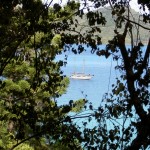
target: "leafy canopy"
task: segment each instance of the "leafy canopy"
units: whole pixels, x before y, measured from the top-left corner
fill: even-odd
[[[44,4],[39,0],[12,0],[0,2],[0,30],[1,34],[0,39],[0,74],[1,78],[0,83],[0,123],[2,127],[0,141],[0,149],[14,149],[20,146],[37,149],[43,148],[48,149],[63,145],[66,149],[134,149],[149,149],[150,125],[150,113],[149,108],[150,104],[149,83],[150,69],[149,65],[150,43],[149,36],[145,51],[143,47],[142,39],[140,35],[140,28],[150,31],[149,26],[150,20],[149,13],[143,13],[138,20],[134,19],[130,10],[129,1],[123,1],[111,0],[107,1],[103,0],[96,1],[90,0],[89,1],[83,0],[78,3],[74,1],[68,1],[64,7],[56,3],[51,7],[51,2]],[[103,100],[107,103],[94,109],[92,104],[87,105],[87,100],[83,100],[76,102],[70,101],[68,105],[57,106],[57,97],[61,96],[66,90],[69,80],[62,75],[61,67],[66,63],[55,60],[56,55],[60,54],[64,51],[71,49],[75,54],[84,51],[82,44],[86,44],[92,48],[91,53],[95,53],[99,56],[111,57],[119,64],[115,67],[121,72],[121,76],[117,79],[116,84],[112,85],[112,93],[107,93]],[[113,17],[115,26],[113,39],[109,40],[105,49],[101,49],[97,46],[102,43],[101,31],[107,24],[107,20],[101,11],[100,7],[104,7],[109,3],[111,10],[111,16]],[[141,5],[143,12],[147,6],[150,11],[150,2],[142,0],[137,2]],[[76,118],[88,118],[83,120],[83,126],[75,124]],[[97,122],[93,128],[89,128],[88,125],[93,119]],[[130,47],[126,48],[126,40],[128,34],[130,38]],[[84,26],[80,22],[84,17],[87,22]],[[90,1],[96,10],[92,10],[88,4]],[[81,112],[74,115],[70,115],[70,111]],[[72,44],[78,44],[78,49],[72,48]],[[83,105],[87,111],[83,113]],[[83,3],[82,7],[79,6],[82,1]],[[111,124],[111,128],[108,128],[108,124]]]

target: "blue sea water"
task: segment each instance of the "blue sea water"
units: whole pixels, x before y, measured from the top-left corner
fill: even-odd
[[[112,88],[112,84],[116,84],[116,78],[119,78],[120,74],[116,69],[115,71],[115,67],[118,63],[113,61],[112,57],[106,59],[104,56],[99,56],[95,54],[91,54],[91,50],[90,48],[85,50],[87,51],[80,54],[76,54],[76,55],[71,52],[67,52],[67,54],[65,54],[61,55],[56,58],[59,60],[64,60],[65,56],[66,55],[67,55],[67,62],[66,66],[61,68],[63,72],[68,78],[74,72],[82,72],[83,68],[83,64],[85,66],[84,70],[86,74],[91,74],[95,76],[90,80],[80,80],[70,79],[70,83],[66,93],[57,99],[57,104],[60,105],[68,104],[70,100],[86,99],[90,103],[92,103],[94,109],[98,108],[99,106],[103,106],[107,103],[103,100],[103,98],[106,92],[107,93],[111,92]],[[86,120],[87,122],[88,118],[78,118],[80,119],[75,119],[74,122],[78,124],[82,129],[82,122]],[[97,123],[95,119],[93,117],[92,121],[88,122],[88,126],[89,128],[93,128]],[[109,129],[113,126],[109,123],[106,123]],[[83,114],[86,113],[90,113],[90,111],[88,108],[88,112],[83,110]],[[103,44],[102,48],[106,47]],[[71,113],[71,115],[75,115],[73,114]]]
[[[66,93],[61,96],[58,100],[59,105],[63,104],[67,104],[70,100],[77,100],[82,98],[86,98],[89,102],[92,102],[93,106],[97,107],[102,104],[102,99],[105,93],[110,93],[112,88],[112,84],[116,84],[116,78],[119,78],[121,74],[118,70],[115,70],[115,66],[120,62],[113,61],[112,56],[106,59],[104,56],[99,56],[94,53],[93,55],[91,52],[91,48],[85,46],[83,47],[87,50],[80,54],[75,54],[72,52],[68,50],[65,54],[62,54],[58,56],[57,57],[58,60],[63,60],[65,59],[65,55],[67,55],[67,62],[66,66],[62,67],[62,71],[63,71],[65,75],[69,77],[73,72],[82,72],[83,70],[83,65],[84,67],[84,72],[87,74],[91,74],[95,76],[90,80],[78,80],[70,79],[70,84],[68,88]],[[99,48],[101,49],[105,49],[106,45],[100,45]],[[141,48],[145,53],[146,46],[145,46]],[[130,48],[130,45],[127,45],[127,48]],[[75,44],[74,47],[76,47]]]
[[[62,71],[63,71],[65,75],[69,77],[73,72],[82,72],[83,68],[83,64],[85,67],[85,73],[94,75],[94,77],[90,80],[78,80],[70,79],[70,84],[68,88],[66,93],[61,96],[58,100],[58,105],[68,104],[70,100],[77,100],[82,98],[86,98],[87,100],[93,104],[94,108],[96,108],[100,106],[101,105],[105,104],[105,102],[103,102],[103,97],[105,93],[110,93],[112,89],[112,84],[116,84],[116,78],[119,78],[121,74],[120,73],[119,71],[115,70],[115,66],[117,65],[117,62],[113,61],[112,57],[107,58],[107,59],[103,56],[98,56],[95,54],[91,54],[89,49],[87,47],[87,51],[80,54],[76,54],[76,55],[70,52],[67,52],[68,59],[67,60],[67,65],[64,67],[62,67]],[[89,127],[94,127],[96,123],[94,119],[90,122]],[[108,121],[107,124],[107,128],[110,129],[112,128],[112,124]],[[65,57],[65,54],[57,57],[57,59],[61,59],[62,61]],[[84,119],[79,119],[75,122],[79,125],[83,120]],[[123,124],[123,120],[117,120],[118,124]],[[126,126],[130,125],[129,124],[127,120],[125,126]],[[106,46],[102,45],[102,49]],[[136,134],[135,132],[135,136],[131,137],[133,138],[137,135]]]
[[[70,84],[68,88],[66,93],[61,96],[58,100],[58,104],[66,104],[71,100],[77,100],[81,98],[85,98],[90,102],[92,102],[93,106],[97,107],[102,104],[102,99],[104,95],[106,92],[110,92],[112,83],[115,83],[117,77],[119,77],[119,72],[114,69],[116,62],[113,61],[111,57],[107,59],[103,56],[98,56],[95,54],[91,54],[90,51],[90,47],[89,49],[87,48],[86,52],[84,52],[80,54],[76,54],[76,55],[71,52],[67,52],[67,62],[66,66],[61,69],[65,73],[63,74],[69,77],[73,72],[82,72],[83,70],[83,65],[84,67],[84,72],[87,74],[91,74],[95,76],[90,80],[80,80],[70,79]],[[65,55],[61,55],[56,58],[63,60],[65,57]],[[102,47],[106,47],[103,44]]]

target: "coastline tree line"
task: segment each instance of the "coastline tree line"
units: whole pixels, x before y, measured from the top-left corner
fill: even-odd
[[[150,87],[150,37],[144,37],[144,44],[140,33],[141,29],[150,33],[150,2],[142,0],[137,0],[140,7],[139,18],[134,18],[129,4],[130,0],[99,0],[95,1],[91,0],[82,0],[78,2],[68,0],[64,6],[60,3],[54,3],[53,0],[44,2],[40,0],[6,0],[0,2],[0,129],[0,149],[5,150],[21,149],[28,150],[45,150],[58,149],[62,150],[77,149],[77,150],[86,149],[92,150],[100,149],[102,150],[113,149],[129,150],[150,149]],[[106,104],[95,109],[85,98],[75,101],[71,100],[65,105],[57,106],[57,98],[66,92],[69,83],[69,79],[63,75],[61,67],[67,63],[67,58],[63,61],[56,61],[55,57],[62,54],[65,51],[69,50],[73,53],[82,53],[84,50],[83,44],[87,44],[91,49],[91,55],[97,55],[100,57],[112,57],[114,61],[118,62],[115,68],[121,72],[121,75],[112,86],[112,92],[106,94],[103,100]],[[108,4],[114,25],[114,37],[107,42],[105,49],[99,49],[98,45],[102,45],[103,37],[101,34],[102,29],[107,25],[107,19],[100,8],[105,8]],[[84,118],[83,124],[77,125],[74,120]],[[89,129],[88,124],[94,119],[96,122],[95,126]],[[130,47],[126,48],[126,42],[127,36],[130,40]],[[86,19],[86,24],[81,24],[82,18]],[[77,44],[78,48],[72,48],[72,44]],[[111,129],[107,126],[111,124]],[[142,49],[145,45],[146,49]]]

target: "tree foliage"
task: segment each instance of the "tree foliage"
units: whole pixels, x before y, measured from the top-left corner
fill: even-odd
[[[94,130],[95,138],[91,135],[92,139],[87,139],[93,143],[98,137],[102,137],[99,140],[100,144],[97,143],[97,146],[101,149],[143,149],[149,148],[149,127],[150,125],[148,120],[150,115],[149,108],[150,103],[149,102],[150,98],[149,89],[150,66],[149,62],[150,48],[150,37],[147,37],[146,49],[143,48],[142,38],[140,37],[139,28],[143,28],[149,32],[150,30],[149,26],[148,26],[150,22],[149,13],[145,12],[141,15],[142,21],[139,19],[137,23],[135,17],[134,19],[130,10],[129,1],[94,1],[90,0],[94,8],[99,8],[109,4],[112,12],[112,16],[114,19],[115,26],[114,33],[114,38],[108,41],[105,49],[101,49],[96,45],[100,43],[102,37],[96,35],[98,31],[101,31],[101,27],[100,24],[104,25],[108,23],[107,22],[100,11],[100,9],[95,11],[91,10],[88,6],[88,2],[84,1],[84,9],[88,9],[85,15],[82,10],[80,12],[81,17],[86,15],[88,22],[91,27],[85,34],[80,35],[81,43],[87,43],[92,49],[91,53],[95,53],[99,56],[104,56],[107,58],[112,56],[113,60],[118,62],[115,68],[119,70],[122,74],[117,81],[115,85],[112,85],[112,93],[107,93],[105,98],[102,100],[107,102],[102,110],[108,111],[106,119],[103,115],[106,121],[105,130],[101,127]],[[137,1],[141,5],[140,9],[144,11],[146,10],[146,6],[150,11],[150,6],[148,1]],[[131,40],[130,47],[127,47],[126,42],[127,35],[129,35]],[[112,121],[112,125],[110,129],[106,126]],[[95,113],[96,120],[99,121],[99,116],[97,117]],[[76,50],[80,53],[80,48]],[[90,143],[88,146],[95,145]],[[136,31],[136,34],[132,33]],[[83,47],[82,51],[85,49]]]
[[[1,77],[0,100],[0,105],[1,111],[0,120],[4,130],[1,131],[1,149],[13,149],[22,144],[25,143],[36,149],[48,149],[46,142],[49,146],[62,140],[66,148],[70,144],[75,145],[73,141],[77,138],[75,134],[71,135],[71,130],[77,130],[75,126],[71,122],[66,119],[67,115],[71,110],[71,107],[63,106],[57,106],[56,98],[66,92],[66,89],[69,83],[69,79],[63,76],[60,68],[64,62],[55,60],[55,56],[61,53],[63,46],[60,32],[64,30],[68,27],[65,23],[66,19],[70,19],[72,14],[78,7],[78,5],[73,5],[69,4],[63,8],[56,6],[56,3],[52,8],[38,0],[33,0],[29,1],[23,0],[19,1],[17,0],[13,0],[9,2],[4,1],[0,3],[1,9],[1,16],[0,29],[1,33],[0,42],[0,73]],[[69,143],[64,139],[68,138],[67,134],[69,134],[71,139]],[[42,143],[42,138],[44,138],[44,146],[37,143]],[[63,128],[69,131],[69,132],[64,131]],[[70,128],[71,124],[73,128]],[[32,140],[35,139],[35,142]]]
[[[73,1],[68,1],[63,7],[57,3],[51,5],[51,2],[44,4],[39,0],[12,0],[0,2],[0,63],[0,124],[2,127],[0,133],[0,149],[12,149],[24,147],[31,149],[47,149],[63,147],[66,149],[114,149],[145,149],[150,147],[150,113],[149,109],[150,103],[149,85],[150,81],[150,68],[149,64],[150,44],[150,40],[148,36],[146,49],[143,49],[143,44],[140,37],[139,28],[143,28],[149,32],[150,30],[148,26],[150,22],[149,13],[143,12],[141,21],[141,16],[137,23],[133,17],[130,10],[129,1],[122,1],[112,0],[106,1],[104,0],[92,1],[81,0],[82,5]],[[82,44],[86,44],[91,47],[91,53],[95,53],[99,56],[111,57],[119,63],[115,68],[121,72],[121,76],[116,80],[116,84],[112,85],[112,92],[107,94],[102,101],[106,102],[104,106],[99,106],[96,110],[91,103],[88,105],[86,100],[80,100],[76,102],[70,100],[69,104],[57,106],[57,97],[61,96],[66,90],[69,80],[62,73],[61,66],[65,65],[65,62],[55,60],[56,55],[60,54],[64,51],[71,49],[75,54],[83,52],[84,48]],[[111,13],[115,26],[113,39],[108,41],[105,49],[100,49],[98,45],[100,45],[103,37],[100,36],[101,31],[101,27],[107,25],[107,21],[99,7],[105,7],[108,3],[111,9]],[[150,2],[142,0],[137,2],[141,5],[141,10],[145,11],[146,6],[150,11]],[[86,17],[88,24],[81,27],[78,18]],[[126,47],[126,38],[128,34],[131,40],[130,47]],[[84,118],[82,125],[76,124],[74,120]],[[96,122],[92,129],[88,126],[93,120]],[[72,44],[78,44],[78,49],[72,48]],[[92,10],[90,6],[91,5],[97,10]],[[133,35],[133,30],[137,32]]]

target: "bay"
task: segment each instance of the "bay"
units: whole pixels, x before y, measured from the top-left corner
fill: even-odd
[[[91,49],[87,48],[86,52],[81,53],[83,54],[78,54],[76,55],[70,52],[67,52],[67,54],[59,56],[56,58],[63,60],[65,57],[65,55],[68,55],[67,64],[65,67],[62,67],[62,70],[67,77],[68,77],[74,72],[82,72],[83,62],[84,60],[85,64],[85,73],[94,75],[94,77],[90,80],[78,80],[70,79],[70,83],[66,93],[61,96],[58,100],[58,105],[68,104],[70,100],[77,100],[83,98],[87,99],[87,100],[93,104],[94,108],[96,108],[100,106],[101,105],[105,105],[106,103],[107,102],[103,102],[103,97],[105,93],[111,93],[112,88],[112,84],[116,84],[116,78],[119,78],[121,74],[120,73],[119,71],[115,70],[115,66],[117,65],[117,62],[113,61],[112,57],[110,56],[107,60],[106,58],[102,56],[100,57],[95,54],[90,53]],[[94,118],[93,118],[91,122],[87,124],[89,128],[94,128],[97,123]],[[112,129],[114,124],[108,120],[107,121],[107,130]],[[82,125],[82,123],[87,118],[81,119],[83,118],[74,120],[78,125]],[[129,126],[132,119],[135,119],[133,118],[125,121],[124,127],[128,127]],[[117,119],[114,123],[118,125],[123,124],[123,119]],[[137,133],[133,133],[133,137],[130,139],[134,139]],[[145,52],[146,47],[142,48]],[[102,44],[102,48],[106,47]],[[120,125],[120,129],[122,132],[122,129]]]
[[[94,53],[93,55],[91,52],[91,48],[85,46],[83,47],[87,50],[79,54],[72,54],[74,53],[69,50],[65,53],[58,56],[57,56],[56,60],[64,60],[66,55],[67,55],[67,65],[61,68],[64,74],[68,77],[70,77],[71,73],[76,72],[82,72],[84,63],[85,65],[85,69],[84,69],[86,74],[91,74],[95,76],[90,80],[78,80],[70,79],[70,83],[66,93],[61,96],[61,97],[57,99],[59,105],[66,104],[68,104],[70,100],[77,100],[82,98],[86,98],[89,102],[92,102],[93,106],[97,107],[102,104],[102,100],[105,93],[110,93],[112,88],[112,84],[116,84],[116,78],[119,78],[121,74],[118,70],[115,70],[115,66],[121,62],[119,62],[113,61],[112,56],[106,59],[104,56],[99,56]],[[100,44],[99,49],[105,49],[106,45],[101,45]],[[147,46],[142,46],[142,50],[145,54],[146,47]],[[127,48],[129,49],[132,47],[129,45],[127,45]],[[76,48],[76,45],[73,45],[74,48]]]
[[[60,105],[69,103],[70,100],[77,100],[83,98],[87,99],[88,101],[92,103],[94,107],[98,107],[102,103],[102,99],[105,93],[111,91],[111,85],[115,82],[117,77],[119,77],[119,72],[114,69],[116,62],[113,61],[111,57],[107,59],[103,56],[98,56],[95,54],[91,54],[91,49],[87,47],[86,51],[80,54],[76,54],[76,55],[71,52],[67,52],[66,54],[58,56],[57,59],[62,60],[66,57],[64,56],[67,55],[67,63],[65,67],[62,67],[62,70],[67,77],[68,77],[74,72],[82,72],[83,68],[83,62],[85,65],[85,69],[84,69],[86,74],[91,74],[95,76],[90,80],[80,80],[70,79],[70,83],[66,93],[61,96],[58,100],[58,104]]]

